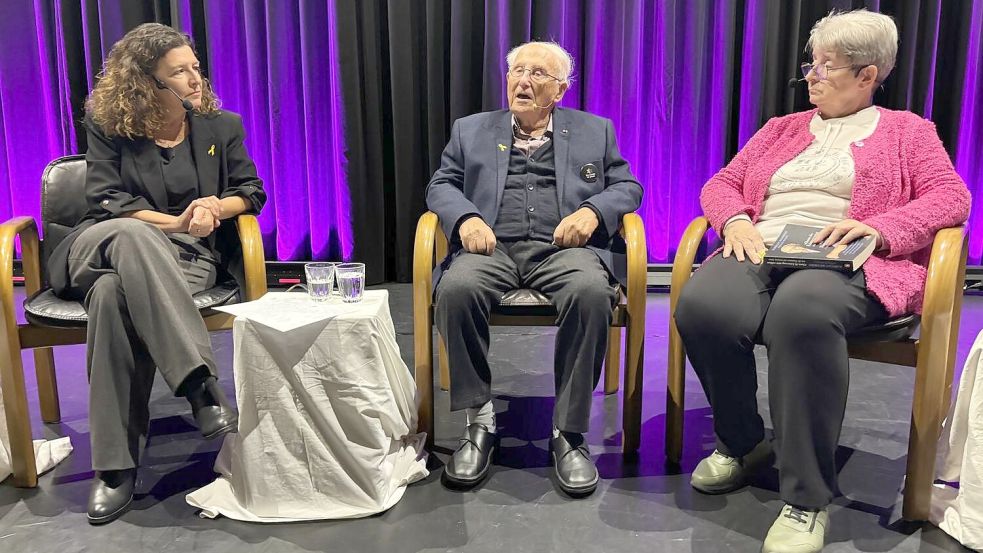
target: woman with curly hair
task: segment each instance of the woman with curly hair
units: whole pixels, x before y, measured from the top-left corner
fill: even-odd
[[[210,439],[236,430],[238,418],[219,387],[209,336],[191,297],[229,275],[244,285],[242,254],[235,225],[220,222],[243,213],[257,213],[266,201],[262,183],[243,144],[244,132],[239,115],[217,109],[218,102],[201,70],[189,36],[161,24],[144,24],[127,33],[111,50],[86,105],[84,124],[87,133],[86,174],[87,216],[48,258],[50,284],[60,296],[83,301],[88,314],[87,361],[90,384],[90,434],[94,480],[88,502],[88,520],[94,524],[109,523],[126,511],[132,500],[139,457],[149,430],[149,397],[157,368],[176,396],[187,397],[200,432]]]

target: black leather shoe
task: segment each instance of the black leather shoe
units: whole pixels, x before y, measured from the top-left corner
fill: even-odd
[[[108,523],[118,518],[128,510],[131,504],[135,487],[137,468],[119,470],[97,471],[91,488],[88,503],[87,517],[90,524],[96,525]]]
[[[237,430],[238,416],[235,410],[229,403],[214,377],[209,376],[199,385],[195,386],[187,392],[187,399],[191,405],[194,418],[203,436],[207,439],[212,439]]]
[[[562,433],[557,437],[551,438],[550,444],[554,465],[554,471],[560,488],[566,493],[572,496],[581,497],[591,494],[595,491],[599,478],[597,470],[590,456],[581,434]]]
[[[497,435],[488,431],[484,425],[473,423],[467,426],[465,436],[461,438],[459,447],[452,456],[445,467],[442,480],[444,484],[450,487],[461,489],[467,489],[476,486],[488,475],[491,462],[491,457],[497,443]]]

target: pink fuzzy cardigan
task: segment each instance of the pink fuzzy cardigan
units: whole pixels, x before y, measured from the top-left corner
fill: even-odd
[[[871,137],[851,145],[855,166],[855,180],[848,217],[865,223],[880,233],[887,246],[869,259],[863,267],[869,292],[881,302],[891,316],[920,312],[931,246],[935,233],[940,229],[961,224],[967,220],[971,199],[966,185],[955,171],[931,121],[909,112],[877,108],[881,116]],[[741,151],[703,187],[700,198],[702,208],[711,225],[720,235],[723,223],[742,211],[757,221],[772,176],[779,168],[803,152],[814,138],[808,128],[816,109],[769,120],[747,143]]]

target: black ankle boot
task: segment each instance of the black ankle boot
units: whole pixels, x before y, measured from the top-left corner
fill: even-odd
[[[136,480],[137,468],[117,470],[96,471],[89,495],[87,517],[90,524],[97,525],[111,522],[129,510],[132,501]]]
[[[190,386],[186,393],[186,397],[191,405],[194,418],[203,436],[208,440],[237,430],[238,418],[236,411],[228,402],[215,377],[209,376],[199,384]]]

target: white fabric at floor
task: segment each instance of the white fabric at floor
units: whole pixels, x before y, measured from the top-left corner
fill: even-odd
[[[933,490],[931,521],[967,547],[983,551],[983,331],[977,337],[968,357],[961,376],[956,399],[946,420],[940,445],[940,457],[937,463],[937,479],[954,484],[950,485],[937,484]]]
[[[51,469],[70,454],[73,449],[69,436],[52,440],[33,440],[36,462],[36,470],[39,475]],[[12,474],[12,466],[9,436],[4,406],[2,389],[0,389],[0,482]]]
[[[384,511],[400,500],[408,484],[427,476],[424,434],[416,434],[415,381],[400,356],[385,290],[367,291],[361,304],[343,304],[335,297],[328,303],[314,304],[305,294],[273,293],[241,309],[234,325],[234,369],[240,433],[227,436],[214,467],[221,475],[215,482],[186,496],[206,517],[225,516],[246,521],[271,522],[362,517]],[[294,317],[304,325],[291,328],[290,319]],[[268,314],[268,321],[281,331],[262,323]]]

